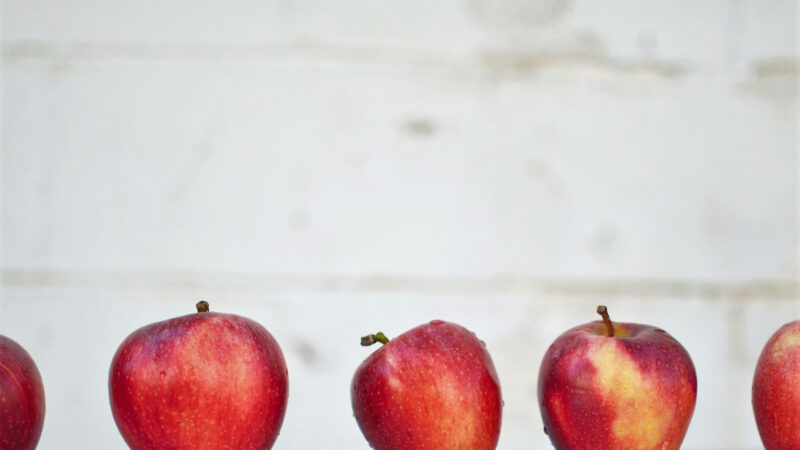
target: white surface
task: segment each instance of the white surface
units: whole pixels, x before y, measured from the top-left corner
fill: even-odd
[[[781,324],[800,317],[796,288],[798,250],[797,165],[797,1],[632,2],[477,0],[430,2],[305,1],[247,2],[221,8],[217,2],[2,1],[2,137],[0,225],[0,332],[21,342],[35,358],[45,378],[48,408],[41,449],[124,449],[108,408],[106,378],[111,356],[123,337],[141,325],[190,312],[197,298],[208,298],[215,310],[246,315],[266,325],[284,347],[291,377],[289,410],[277,448],[367,448],[349,411],[349,377],[369,350],[357,347],[358,336],[381,328],[392,336],[436,317],[461,323],[485,339],[500,373],[506,404],[500,449],[548,448],[535,399],[539,361],[548,345],[565,329],[593,319],[596,304],[607,304],[615,320],[657,324],[678,338],[694,358],[700,382],[697,407],[685,448],[760,448],[749,405],[749,384],[760,347]]]
[[[668,83],[658,77],[610,72],[548,70],[534,77],[500,82],[483,80],[481,73],[455,75],[435,70],[356,63],[342,67],[315,61],[181,62],[75,61],[62,73],[37,60],[8,66],[3,75],[4,139],[4,267],[11,269],[86,270],[183,270],[284,273],[401,273],[438,275],[531,274],[561,277],[685,278],[701,280],[790,279],[794,272],[795,130],[792,98],[768,99],[744,92],[735,79],[689,76]],[[407,127],[431,127],[431,135],[410,136]],[[790,92],[792,79],[777,86]]]

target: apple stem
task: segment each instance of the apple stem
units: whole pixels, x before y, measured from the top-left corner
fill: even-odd
[[[381,344],[385,344],[389,342],[389,339],[385,336],[383,332],[378,332],[378,333],[365,336],[361,337],[361,346],[370,346],[376,343],[376,342],[380,342]]]
[[[209,303],[206,301],[202,300],[196,304],[197,312],[200,313],[204,313],[209,312]]]
[[[597,313],[601,315],[606,326],[608,334],[608,337],[614,337],[615,334],[613,324],[609,316],[606,306],[600,304],[597,308]]]

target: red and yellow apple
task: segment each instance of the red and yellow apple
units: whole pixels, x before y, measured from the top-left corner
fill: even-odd
[[[39,372],[33,360],[23,347],[10,338],[0,335],[0,449],[9,450],[32,450],[36,448],[42,432],[45,412],[45,401],[43,383]]]
[[[696,374],[690,356],[680,343],[662,329],[642,324],[610,322],[605,306],[599,306],[598,311],[604,319],[572,328],[559,336],[546,352],[539,372],[538,397],[545,430],[556,449],[601,450],[650,449],[679,449],[693,414],[696,397]]]
[[[277,438],[285,413],[288,394],[288,375],[283,355],[278,344],[268,331],[254,321],[237,315],[208,312],[208,303],[201,302],[197,304],[198,313],[151,324],[139,329],[126,338],[115,354],[110,368],[109,385],[111,407],[115,421],[126,443],[134,450],[182,449],[235,450],[261,450],[271,448]]]
[[[755,371],[752,389],[752,402],[756,422],[762,442],[767,450],[788,449],[800,449],[800,319],[786,324],[776,331],[767,342],[759,358]]]
[[[442,321],[433,321],[409,331],[390,341],[381,333],[362,338],[362,346],[380,342],[385,345],[370,355],[358,368],[353,378],[351,394],[354,414],[360,428],[370,445],[377,450],[488,450],[496,448],[499,437],[503,402],[497,374],[485,344],[470,331],[458,325]]]

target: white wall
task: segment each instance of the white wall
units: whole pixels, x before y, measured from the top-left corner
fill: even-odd
[[[108,408],[106,378],[111,356],[125,335],[143,324],[191,312],[197,298],[210,299],[213,310],[244,314],[264,324],[284,346],[291,378],[290,406],[276,449],[367,448],[350,411],[348,385],[355,367],[371,350],[358,347],[358,336],[381,329],[391,336],[436,317],[459,322],[485,339],[500,373],[506,404],[500,449],[548,448],[536,402],[536,375],[544,350],[562,330],[595,319],[594,306],[605,303],[615,320],[658,324],[679,339],[693,356],[700,381],[697,407],[685,448],[759,448],[749,402],[751,374],[762,345],[781,324],[800,317],[796,288],[798,251],[797,160],[798,5],[796,1],[590,2],[574,0],[338,1],[287,0],[230,4],[209,1],[133,2],[6,0],[2,1],[2,288],[0,332],[21,342],[35,358],[45,379],[48,409],[41,449],[124,449]]]

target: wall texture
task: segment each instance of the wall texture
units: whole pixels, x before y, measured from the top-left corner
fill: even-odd
[[[698,403],[685,448],[756,448],[760,445],[750,409],[750,380],[760,348],[781,324],[800,317],[797,295],[798,247],[798,2],[680,1],[663,2],[550,0],[338,1],[285,0],[228,4],[203,0],[117,2],[4,0],[2,4],[2,184],[0,332],[22,342],[40,365],[49,399],[41,449],[124,449],[108,408],[106,381],[111,355],[125,336],[140,325],[191,312],[197,298],[209,299],[214,310],[243,314],[262,322],[283,345],[292,379],[289,408],[277,449],[368,448],[351,415],[348,386],[354,369],[371,350],[358,347],[358,336],[381,329],[391,336],[436,317],[459,322],[483,337],[498,366],[506,403],[500,449],[549,448],[536,404],[536,374],[546,347],[566,328],[595,319],[594,306],[604,302],[615,320],[657,324],[679,339],[694,357],[699,379]]]

